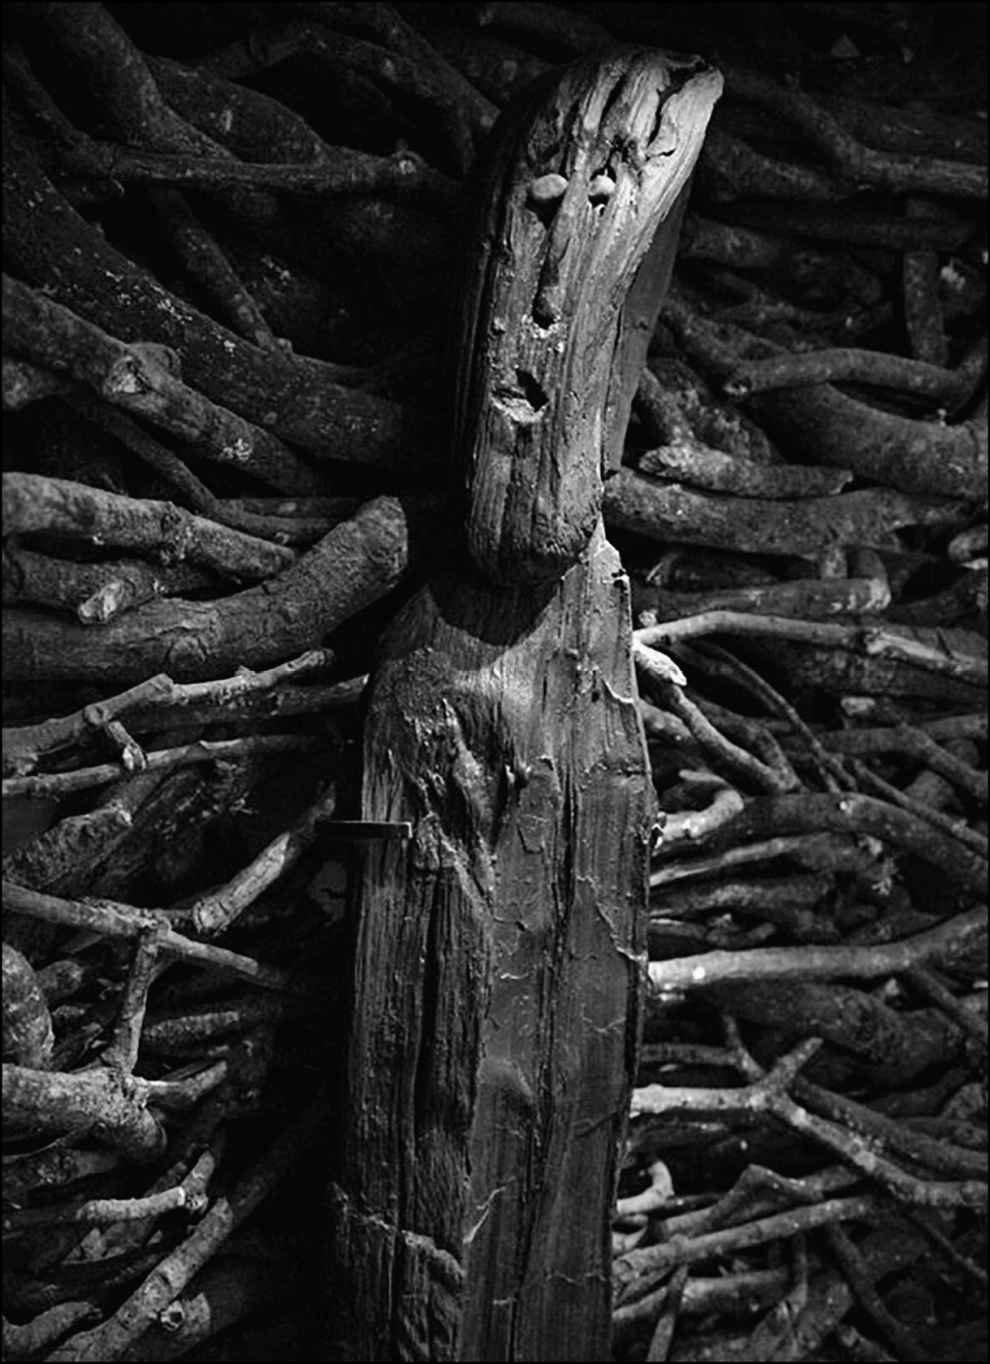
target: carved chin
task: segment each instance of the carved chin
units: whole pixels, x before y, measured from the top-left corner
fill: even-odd
[[[599,519],[600,498],[586,505],[582,515],[576,519],[566,514],[543,512],[538,507],[532,520],[517,537],[505,524],[500,535],[492,535],[490,522],[485,518],[472,519],[469,529],[469,548],[473,561],[494,584],[515,585],[557,582],[585,553]]]

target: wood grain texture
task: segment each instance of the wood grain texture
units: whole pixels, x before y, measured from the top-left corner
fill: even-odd
[[[465,292],[456,444],[465,464],[471,510],[467,529],[471,556],[494,583],[558,579],[586,547],[598,518],[606,446],[615,451],[618,420],[606,415],[614,407],[627,416],[631,394],[619,401],[627,380],[628,336],[622,341],[620,323],[634,277],[653,242],[647,278],[656,308],[666,289],[680,220],[679,200],[699,154],[710,114],[721,88],[721,77],[695,59],[630,48],[598,56],[553,74],[502,124],[487,182],[477,269]],[[628,331],[636,317],[642,334],[644,290],[633,291]],[[556,177],[560,198],[551,198],[550,177]]]
[[[339,1253],[356,1271],[351,1288],[357,1358],[466,1359],[607,1358],[610,1267],[607,1218],[636,1045],[638,978],[643,959],[638,914],[646,898],[647,848],[653,797],[631,663],[628,581],[599,528],[588,553],[552,591],[496,593],[468,575],[437,582],[412,601],[386,638],[384,659],[374,679],[366,730],[364,812],[367,818],[412,821],[415,833],[409,846],[385,845],[368,855],[362,883],[357,988],[360,1007],[350,1058],[351,1138]]]
[[[412,838],[369,849],[358,889],[355,985],[342,1187],[333,1190],[339,1348],[347,1359],[556,1361],[610,1358],[610,1211],[636,1059],[653,789],[633,670],[629,585],[600,519],[604,468],[616,459],[648,334],[669,278],[684,187],[721,80],[691,60],[623,49],[553,74],[502,127],[488,175],[489,194],[464,312],[456,428],[467,488],[467,549],[412,599],[384,634],[366,717],[362,816],[368,820],[409,821]]]

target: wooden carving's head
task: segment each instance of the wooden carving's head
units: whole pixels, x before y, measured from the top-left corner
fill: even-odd
[[[466,295],[455,429],[456,455],[467,465],[469,550],[476,565],[493,582],[523,583],[558,579],[583,553],[600,515],[603,480],[603,430],[622,312],[634,276],[657,231],[669,224],[671,256],[678,223],[669,215],[697,160],[713,105],[721,90],[721,76],[698,59],[639,49],[621,49],[571,65],[499,123],[475,269]]]

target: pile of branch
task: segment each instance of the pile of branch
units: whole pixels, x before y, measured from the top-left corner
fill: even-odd
[[[263,1327],[293,1359],[319,1324],[312,1227],[287,1227],[266,1197],[291,1170],[304,1171],[291,1207],[314,1206],[304,1156],[323,1147],[348,1004],[343,898],[354,841],[404,832],[354,823],[361,693],[380,629],[433,558],[465,534],[444,456],[450,379],[438,359],[458,298],[456,262],[470,230],[470,172],[499,110],[550,67],[618,41],[702,51],[727,77],[688,206],[675,278],[640,370],[622,464],[605,482],[605,520],[633,583],[637,669],[661,815],[652,867],[647,1025],[614,1226],[617,1359],[979,1358],[986,1193],[986,530],[985,125],[978,59],[946,52],[935,6],[815,5],[751,6],[266,4],[185,7],[178,34],[173,5],[13,4],[4,61],[4,897],[5,1355],[12,1359],[177,1359],[217,1333],[258,1351]]]

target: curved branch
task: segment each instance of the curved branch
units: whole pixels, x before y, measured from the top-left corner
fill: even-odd
[[[97,631],[38,612],[10,609],[3,616],[5,678],[22,681],[55,678],[134,682],[161,671],[179,680],[200,680],[232,672],[238,667],[269,663],[317,645],[321,637],[394,588],[404,576],[409,562],[410,515],[397,498],[382,497],[366,504],[351,520],[344,522],[275,579],[232,596],[209,602],[165,601],[152,603]]]

